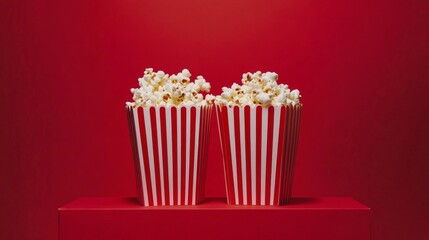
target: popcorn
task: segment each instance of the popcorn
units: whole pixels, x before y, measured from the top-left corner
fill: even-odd
[[[211,87],[209,83],[205,80],[203,76],[198,76],[193,83],[191,80],[191,74],[188,69],[184,69],[180,72],[171,76],[162,71],[154,72],[152,68],[146,68],[144,72],[144,76],[138,79],[140,88],[131,88],[131,92],[133,95],[134,102],[126,102],[126,105],[136,107],[140,106],[144,107],[155,106],[205,106],[213,103],[216,98],[212,95],[208,94],[205,96],[199,92],[209,92]]]
[[[275,106],[277,107],[285,105],[301,105],[299,98],[301,97],[299,90],[290,90],[287,84],[277,84],[278,74],[274,72],[269,72],[263,73],[260,71],[253,73],[248,72],[243,74],[241,79],[243,85],[233,83],[230,88],[226,87],[222,87],[222,94],[215,97],[215,102],[220,105],[229,106],[264,106],[262,107]]]
[[[166,74],[162,71],[158,71],[156,74],[156,77],[161,78],[163,78],[165,75]]]
[[[292,90],[294,91],[290,92],[290,98],[293,99],[298,99],[300,95],[300,94],[299,90]]]
[[[271,102],[271,95],[270,95],[266,93],[262,92],[263,93],[259,93],[256,97],[261,105],[264,106],[268,106]]]
[[[233,90],[229,88],[223,87],[222,89],[223,93],[221,94],[222,98],[226,99],[226,100],[231,98],[232,95],[233,97]]]
[[[206,101],[209,102],[213,102],[216,98],[214,95],[208,94],[206,96]]]
[[[211,83],[206,82],[206,80],[201,76],[197,76],[197,79],[195,80],[195,84],[198,86],[201,91],[209,92],[211,87],[210,84]]]
[[[274,102],[276,103],[283,104],[283,105],[287,103],[286,102],[287,98],[286,93],[283,92],[281,93],[274,98]]]

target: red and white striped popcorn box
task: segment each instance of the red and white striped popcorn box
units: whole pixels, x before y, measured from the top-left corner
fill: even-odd
[[[202,201],[204,197],[205,178],[212,106],[182,106],[138,107],[134,108],[130,106],[126,107],[135,166],[135,171],[138,199],[141,204],[145,206],[186,205],[195,205]]]
[[[277,205],[286,204],[290,199],[291,195],[295,162],[296,157],[302,107],[298,106],[265,107],[235,106],[231,107],[216,105],[216,109],[223,156],[224,170],[228,203],[232,205]]]

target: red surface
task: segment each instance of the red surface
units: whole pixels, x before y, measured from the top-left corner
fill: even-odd
[[[278,207],[258,206],[230,206],[226,204],[226,199],[209,199],[201,205],[193,206],[176,206],[144,207],[138,204],[136,198],[82,198],[59,208],[59,235],[61,240],[76,239],[84,240],[89,239],[227,239],[328,239],[370,240],[370,212],[368,207],[350,198],[299,198],[293,199],[290,205]]]
[[[351,198],[343,197],[315,197],[317,198],[302,197],[292,198],[290,204],[279,206],[253,206],[227,205],[226,198],[208,198],[199,205],[187,206],[168,206],[146,207],[138,204],[136,197],[105,197],[101,198],[87,197],[83,197],[66,204],[58,208],[58,211],[89,210],[140,210],[144,211],[161,210],[208,210],[212,209],[233,210],[266,210],[285,211],[294,209],[299,210],[359,210],[370,211],[369,207]]]
[[[372,239],[429,239],[427,220],[429,216],[429,173],[429,111],[427,105],[429,101],[429,32],[428,0],[378,0],[346,1],[337,0],[239,1],[216,0],[200,1],[86,1],[80,0],[70,1],[22,0],[0,2],[0,103],[1,109],[0,128],[0,239],[57,239],[57,207],[81,196],[131,196],[136,194],[131,145],[123,103],[131,98],[130,87],[136,87],[145,67],[153,67],[171,73],[186,67],[195,75],[202,74],[212,83],[214,93],[219,95],[221,87],[239,81],[244,71],[278,71],[281,81],[301,90],[304,104],[294,184],[294,195],[317,196],[351,196],[372,207]],[[216,124],[213,120],[211,135],[206,189],[209,196],[224,196],[224,179]]]

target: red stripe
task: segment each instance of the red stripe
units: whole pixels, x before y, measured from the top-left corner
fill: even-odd
[[[278,146],[276,171],[274,199],[274,205],[279,205],[280,203],[279,199],[280,193],[280,188],[281,170],[284,163],[284,158],[283,154],[285,138],[286,113],[286,108],[283,106],[281,106],[280,109],[279,133],[278,139],[279,138]]]
[[[199,202],[204,200],[204,196],[204,191],[203,193],[204,187],[204,177],[206,173],[205,168],[207,160],[207,154],[209,134],[208,132],[209,126],[210,121],[209,120],[210,113],[212,108],[210,106],[204,108],[204,127],[203,140],[202,145],[203,143],[203,148],[201,158],[202,158],[201,165],[201,173],[199,185],[200,187],[199,198]]]
[[[224,171],[225,186],[225,190],[227,197],[228,203],[230,200],[229,191],[228,178],[228,174],[226,164],[226,159],[225,140],[223,132],[225,131],[225,130],[223,126],[223,116],[221,111],[221,107],[217,105],[215,105],[218,125],[219,138],[222,152],[223,167]]]
[[[228,110],[229,107],[225,107],[223,110],[225,132],[224,132],[226,139],[225,146],[226,144],[226,149],[228,153],[227,158],[228,156],[227,166],[229,173],[229,188],[231,200],[231,203],[235,205],[238,200],[238,199],[235,198],[235,194],[234,181],[232,163],[232,157],[233,159],[231,148],[230,129],[229,123]]]
[[[140,203],[144,203],[143,186],[142,178],[141,164],[140,163],[138,153],[136,136],[136,132],[134,120],[134,114],[132,109],[130,109],[130,118],[132,129],[133,140],[133,144],[135,159],[135,172],[137,177],[136,180],[138,182],[136,182],[138,194],[140,201]]]
[[[158,205],[161,205],[162,202],[161,197],[160,175],[160,169],[158,148],[161,146],[158,146],[158,139],[157,135],[158,131],[156,124],[156,121],[159,116],[157,116],[155,107],[151,107],[150,110],[150,114],[151,122],[150,120],[152,131],[152,142],[154,158],[155,181],[156,191],[157,197],[156,195]]]
[[[292,173],[293,169],[294,159],[295,137],[296,127],[295,127],[297,119],[296,120],[297,115],[294,107],[291,107],[292,118],[291,129],[291,133],[290,152],[290,162],[287,177],[288,178],[287,183],[286,199],[286,203],[288,203],[290,199],[290,193],[292,186]]]
[[[270,106],[269,108],[268,106],[267,136],[267,140],[266,147],[267,145],[266,160],[266,173],[265,188],[265,192],[261,194],[265,195],[265,204],[268,205],[270,204],[270,194],[271,182],[272,156],[273,138],[274,116],[274,107]]]
[[[209,146],[210,142],[211,128],[212,121],[211,121],[213,109],[213,106],[211,106],[207,109],[206,124],[206,135],[204,156],[203,167],[202,187],[201,194],[203,200],[204,200],[205,192],[205,181],[207,174],[208,154]]]
[[[292,154],[291,158],[292,158],[290,174],[290,182],[288,196],[289,200],[288,201],[290,200],[292,191],[294,175],[295,164],[296,158],[297,143],[298,137],[298,127],[299,115],[297,107],[294,107],[294,112],[293,110],[295,117],[294,116],[295,121],[293,127],[293,133],[294,131],[293,139],[293,143],[292,150],[291,154]]]
[[[198,155],[198,161],[197,159],[198,164],[197,166],[196,193],[195,200],[196,198],[195,204],[198,204],[200,200],[200,191],[202,172],[203,157],[204,147],[205,127],[205,112],[206,107],[200,107],[200,130],[199,134]]]
[[[295,128],[294,127],[295,123],[295,119],[296,115],[292,106],[290,108],[291,116],[290,114],[291,120],[290,129],[289,136],[290,134],[289,151],[289,161],[286,178],[287,178],[286,182],[287,186],[285,193],[285,197],[286,201],[285,203],[286,205],[289,201],[289,193],[291,186],[291,174],[293,162],[293,158],[294,140],[294,132]]]
[[[186,113],[186,109],[187,108],[183,107],[180,109],[181,113],[181,146],[182,144],[181,153],[181,200],[181,205],[185,205],[185,184],[186,184],[185,180],[186,176],[185,177],[186,165],[186,150],[187,146],[186,139],[186,130],[187,132],[186,125],[186,120],[187,122]]]
[[[261,141],[262,131],[262,107],[258,106],[257,108],[256,106],[256,204],[259,205],[261,204],[261,180],[260,182],[261,176],[261,149],[262,145]]]
[[[284,192],[286,188],[286,178],[287,158],[287,150],[288,142],[289,136],[288,138],[289,130],[288,128],[289,124],[289,113],[288,108],[289,107],[285,106],[285,123],[284,121],[285,129],[285,133],[284,142],[282,146],[283,149],[282,160],[280,186],[280,203],[283,204],[284,202]]]
[[[161,106],[163,107],[160,107],[160,117],[161,137],[161,143],[162,153],[163,159],[162,157],[163,168],[164,188],[165,200],[165,204],[167,205],[171,205],[173,204],[169,202],[169,188],[168,167],[168,163],[167,142],[167,137],[166,126],[167,122],[166,115],[166,107]]]
[[[199,135],[197,159],[197,166],[196,185],[196,192],[195,199],[196,199],[195,203],[196,205],[199,201],[199,194],[200,192],[199,185],[201,177],[201,170],[203,145],[202,146],[204,139],[203,140],[204,134],[204,116],[205,110],[204,112],[205,107],[199,107],[200,111],[200,127],[198,135]]]
[[[294,149],[295,129],[296,118],[296,114],[294,110],[294,107],[291,106],[291,119],[292,119],[290,132],[291,136],[290,148],[289,159],[289,167],[287,176],[288,180],[287,182],[288,186],[286,193],[286,203],[288,203],[290,198],[289,194],[292,184],[292,180],[291,175],[293,168],[294,159],[293,158]]]
[[[200,186],[201,186],[200,190],[200,201],[204,201],[204,189],[205,181],[204,181],[206,173],[207,155],[209,138],[210,134],[209,133],[210,119],[209,121],[210,112],[212,111],[212,107],[208,107],[204,109],[206,110],[205,111],[204,126],[205,124],[204,133],[204,140],[203,144],[204,146],[202,156],[202,165],[201,169],[202,169],[201,173]]]
[[[177,200],[178,193],[177,188],[178,190],[177,171],[177,163],[178,159],[177,154],[177,145],[178,141],[177,136],[177,108],[175,107],[171,107],[171,122],[172,128],[171,126],[172,134],[172,158],[173,166],[173,194],[174,198],[173,199],[173,205],[177,205],[178,203],[178,198]]]
[[[201,123],[202,129],[200,130],[200,134],[199,155],[198,168],[197,170],[198,174],[197,185],[197,189],[196,204],[197,204],[201,201],[202,201],[203,196],[202,191],[202,187],[204,183],[203,181],[204,171],[204,165],[206,160],[205,153],[206,149],[207,131],[207,119],[208,111],[209,107],[201,107]]]
[[[200,118],[199,116],[200,125],[199,132],[195,133],[198,135],[198,142],[197,155],[195,160],[193,161],[197,164],[197,168],[196,175],[193,177],[196,179],[195,192],[195,196],[192,195],[192,198],[190,199],[191,205],[192,203],[194,196],[196,200],[195,203],[199,202],[198,201],[198,186],[200,174],[200,172],[199,170],[201,166],[200,163],[201,165],[200,159],[201,161],[201,152],[202,148],[201,144],[202,140],[203,124],[202,120],[203,116],[203,107],[195,107],[200,109]]]
[[[233,107],[234,121],[234,132],[235,144],[236,156],[232,156],[236,158],[237,181],[238,200],[238,204],[241,205],[243,204],[243,197],[244,199],[243,193],[242,180],[241,159],[241,149],[240,132],[240,128],[241,120],[239,114],[240,107],[237,106]]]
[[[207,173],[206,166],[207,166],[208,158],[207,159],[208,153],[210,139],[211,121],[212,116],[213,108],[214,107],[210,106],[207,111],[206,126],[206,135],[204,156],[203,167],[203,175],[201,183],[201,188],[202,188],[201,192],[201,196],[202,200],[204,200],[205,186],[205,181]]]
[[[193,174],[194,164],[194,160],[195,140],[196,120],[196,111],[195,107],[191,107],[190,110],[190,140],[189,145],[190,143],[189,162],[189,172],[188,193],[188,200],[187,204],[191,204],[192,202],[193,182],[193,178],[194,178]]]
[[[233,179],[231,163],[230,141],[229,137],[228,116],[228,107],[224,106],[222,107],[221,107],[219,112],[222,119],[221,122],[222,122],[222,126],[221,133],[223,136],[224,142],[223,146],[224,154],[224,166],[226,171],[227,191],[229,199],[229,203],[231,204],[235,204],[235,197],[233,193],[234,189],[233,184]]]
[[[243,196],[247,198],[247,204],[251,205],[251,200],[252,202],[251,195],[252,197],[251,186],[251,146],[250,137],[251,139],[250,132],[250,110],[251,112],[250,106],[245,106],[244,109],[244,119],[243,119],[245,134],[245,140],[246,150],[245,148],[246,156],[246,180],[247,196]]]
[[[138,107],[140,108],[137,108],[138,119],[140,132],[140,136],[142,147],[143,158],[145,174],[146,183],[147,187],[148,199],[148,204],[149,206],[153,206],[153,201],[152,188],[150,176],[149,163],[148,151],[146,135],[146,128],[144,123],[144,119],[145,117],[150,118],[150,116],[145,116],[143,109],[144,108]]]

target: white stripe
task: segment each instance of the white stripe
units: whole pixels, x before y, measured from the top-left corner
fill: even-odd
[[[163,149],[162,141],[161,128],[160,124],[161,120],[160,119],[161,117],[160,112],[160,108],[162,107],[156,107],[156,117],[157,135],[158,149],[158,153],[159,159],[158,157],[159,163],[160,182],[161,190],[161,197],[163,207],[165,204],[165,192],[164,185],[163,160],[163,156],[162,147]]]
[[[200,112],[201,108],[200,107],[196,107],[196,119],[195,138],[194,157],[194,162],[193,177],[193,181],[192,204],[195,205],[196,203],[196,182],[197,174],[198,154],[199,142],[200,122]]]
[[[256,205],[256,111],[257,107],[250,109],[250,125],[251,139],[250,137],[251,145],[251,183],[252,201],[252,205]]]
[[[227,182],[227,178],[225,162],[225,154],[222,141],[223,139],[221,132],[222,134],[223,129],[221,129],[220,121],[222,120],[221,115],[221,111],[219,106],[215,106],[217,119],[218,125],[219,139],[221,140],[220,144],[223,157],[223,163],[224,175],[226,191],[228,197],[227,198],[227,203],[230,204],[229,194],[229,190]]]
[[[168,171],[169,191],[169,205],[173,205],[173,171],[172,142],[172,133],[171,112],[171,107],[166,107],[166,119],[167,143],[168,164]]]
[[[244,106],[239,109],[240,128],[240,137],[241,161],[242,178],[243,196],[243,204],[247,206],[247,192],[246,173],[246,146],[245,129],[244,110]]]
[[[270,196],[270,205],[274,205],[274,192],[276,175],[277,159],[278,146],[279,134],[279,130],[280,112],[281,108],[274,108],[274,121],[273,134],[272,155],[272,162],[271,175]]]
[[[236,155],[235,143],[234,126],[234,107],[229,107],[228,110],[228,119],[229,133],[230,141],[232,166],[233,176],[234,190],[235,200],[235,204],[238,205],[238,194],[237,171],[236,160],[237,162]]]
[[[140,108],[134,108],[133,110],[135,130],[136,136],[138,153],[139,157],[139,161],[140,169],[142,180],[143,195],[144,201],[144,205],[148,207],[148,200],[147,185],[145,177],[145,172],[143,160],[142,145],[141,141],[139,124],[138,117],[138,109]]]
[[[189,177],[190,153],[190,121],[191,123],[190,117],[190,113],[191,107],[186,107],[186,174],[185,183],[186,181],[185,190],[185,205],[188,205],[188,201],[189,185]]]
[[[262,122],[261,147],[261,205],[265,205],[265,193],[266,173],[266,163],[267,143],[267,128],[268,108],[262,108]]]
[[[154,158],[153,152],[152,133],[150,117],[150,109],[148,108],[144,108],[144,112],[145,116],[144,119],[146,130],[147,147],[149,156],[149,162],[150,174],[152,190],[153,200],[154,206],[157,206],[157,195],[155,179]]]
[[[177,115],[177,169],[178,183],[178,187],[177,191],[178,195],[178,205],[181,205],[181,107],[177,107],[176,109]]]

